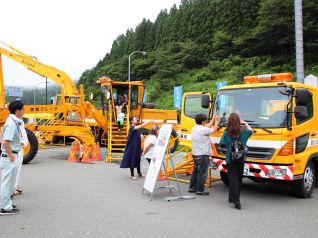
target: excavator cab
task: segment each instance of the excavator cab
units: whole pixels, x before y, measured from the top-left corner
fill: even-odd
[[[141,106],[144,94],[144,87],[141,81],[128,82],[124,82],[114,81],[107,77],[103,77],[98,80],[102,88],[102,92],[103,96],[102,97],[103,101],[102,104],[109,104],[105,101],[110,100],[110,104],[113,109],[114,114],[114,118],[118,118],[115,111],[116,106],[122,106],[122,110],[126,115],[130,117],[134,116],[141,120],[141,114],[142,110]]]
[[[80,102],[80,96],[67,96],[63,97],[65,98],[65,103],[73,104],[74,105],[78,105]],[[62,95],[60,94],[56,96],[56,105],[60,105],[63,104],[62,97]]]

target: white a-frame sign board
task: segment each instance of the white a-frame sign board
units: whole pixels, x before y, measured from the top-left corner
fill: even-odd
[[[151,161],[146,177],[142,193],[146,190],[151,193],[151,201],[154,190],[156,186],[157,177],[161,167],[161,165],[166,172],[167,170],[164,160],[163,160],[166,154],[166,150],[170,137],[172,129],[172,124],[163,124],[160,130],[153,154],[153,158],[151,158]],[[168,186],[159,186],[156,188],[165,188],[170,190],[170,193],[173,189],[178,190],[179,196],[165,198],[166,201],[174,201],[194,199],[194,196],[183,196],[181,193],[175,168],[173,160],[173,156],[171,156],[170,150],[168,150],[171,163],[174,173],[176,180],[177,186],[171,185],[167,179]]]
[[[150,165],[146,176],[144,185],[144,189],[151,193],[153,193],[153,192],[155,188],[156,182],[163,160],[170,137],[172,129],[172,124],[163,124],[160,129],[160,130],[156,144],[154,150]]]

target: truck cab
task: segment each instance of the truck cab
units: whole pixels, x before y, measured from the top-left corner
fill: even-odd
[[[208,111],[212,111],[211,116],[220,115],[219,129],[211,137],[213,153],[211,160],[212,167],[219,170],[223,182],[227,184],[227,166],[225,160],[226,149],[219,146],[220,139],[226,127],[228,117],[231,113],[235,112],[252,127],[254,132],[247,143],[248,150],[243,175],[257,182],[262,182],[278,180],[290,183],[294,195],[305,198],[311,196],[317,179],[318,163],[318,103],[318,88],[307,84],[292,82],[292,73],[275,74],[248,76],[244,78],[244,84],[221,87],[218,91],[214,102],[206,110],[206,103],[200,103],[198,98],[196,104],[196,109],[191,110],[196,113],[205,113],[209,116]],[[190,144],[189,136],[192,126],[189,121],[194,115],[186,114],[187,105],[190,95],[184,95],[182,118],[186,123],[181,122],[181,143]],[[204,101],[205,96],[201,93],[196,95]]]
[[[214,153],[213,160],[214,165],[221,171],[221,177],[224,182],[227,182],[225,156],[225,149],[219,147],[219,143],[221,136],[225,129],[227,119],[230,113],[235,112],[239,114],[241,119],[247,121],[253,129],[254,133],[247,143],[248,151],[244,171],[244,176],[248,177],[257,182],[261,182],[273,180],[282,180],[290,182],[294,195],[301,197],[307,197],[311,196],[316,180],[318,150],[318,111],[317,104],[313,103],[318,100],[317,88],[304,84],[291,82],[292,76],[290,73],[277,74],[253,76],[245,77],[245,84],[222,87],[218,92],[214,106],[213,115],[219,115],[221,119],[219,129],[211,138]]]

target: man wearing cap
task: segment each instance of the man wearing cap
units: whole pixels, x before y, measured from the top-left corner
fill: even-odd
[[[195,116],[196,125],[192,129],[191,133],[192,147],[192,154],[194,163],[194,167],[190,182],[190,184],[188,192],[192,193],[196,193],[198,195],[209,195],[210,192],[204,191],[204,185],[207,177],[209,164],[209,156],[212,155],[212,151],[210,138],[210,134],[214,133],[217,130],[219,118],[218,116],[214,116],[214,118],[208,122],[208,117],[204,114],[199,114]]]
[[[18,154],[21,149],[21,141],[20,141],[22,134],[18,126],[23,122],[22,120],[24,113],[23,103],[17,100],[9,103],[9,108],[10,114],[6,121],[2,130],[2,140],[1,149],[2,151],[0,159],[0,167],[2,176],[1,185],[0,216],[10,215],[19,213],[19,209],[14,205],[12,205],[11,195],[12,195],[14,188],[16,177],[18,171],[17,158]]]

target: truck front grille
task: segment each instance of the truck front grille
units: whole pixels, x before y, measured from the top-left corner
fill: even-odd
[[[275,151],[275,148],[271,148],[255,147],[248,147],[247,159],[258,160],[270,160],[272,157]],[[218,154],[225,156],[226,154],[226,148],[220,148],[219,144],[215,144]]]

